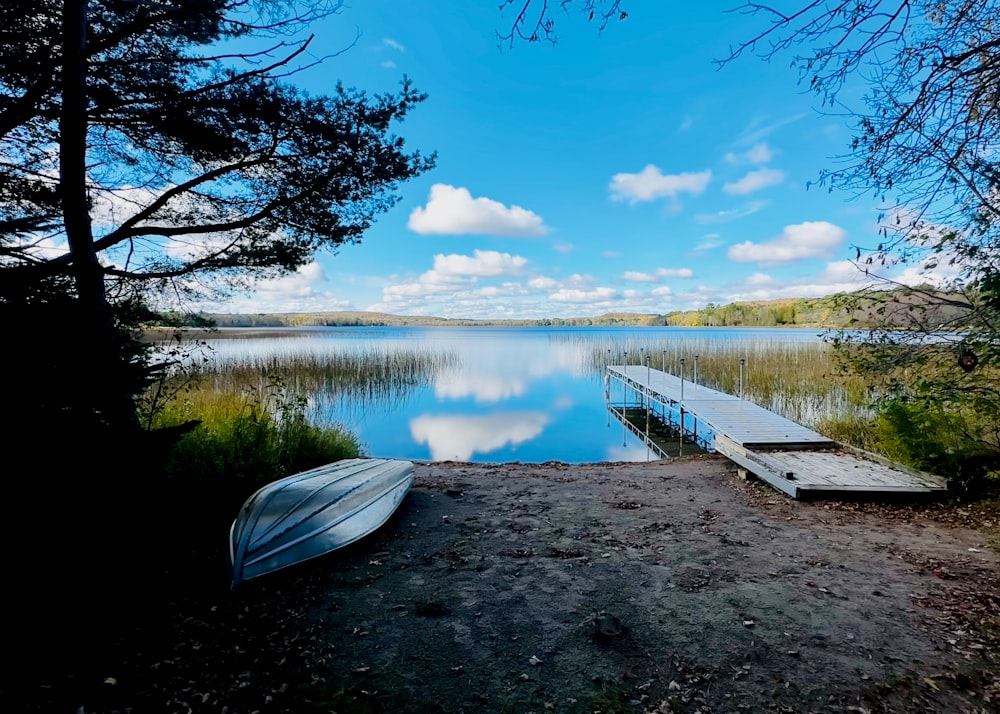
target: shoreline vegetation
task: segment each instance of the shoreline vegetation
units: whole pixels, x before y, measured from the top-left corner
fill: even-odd
[[[707,304],[703,309],[653,314],[630,312],[611,312],[600,315],[562,318],[516,319],[450,318],[432,316],[404,315],[367,311],[342,311],[287,313],[251,313],[237,314],[211,313],[192,316],[166,312],[152,327],[229,328],[369,327],[430,326],[488,326],[492,327],[565,326],[777,327],[817,328],[827,330],[909,327],[907,310],[899,310],[899,325],[887,324],[886,305],[894,303],[906,306],[927,299],[919,294],[896,291],[872,291],[864,293],[841,294],[819,298],[793,298],[764,301],[735,302],[724,305]],[[957,307],[935,306],[937,323],[955,325]]]
[[[755,375],[747,396],[760,405],[839,441],[880,454],[911,467],[947,476],[958,490],[993,490],[997,472],[992,452],[973,436],[983,420],[969,410],[929,408],[904,400],[880,401],[879,384],[851,368],[852,348],[834,343],[837,336],[807,345],[777,346],[764,340],[749,353],[744,345],[738,355],[722,345],[675,343],[661,333],[654,331],[611,345],[636,360],[644,347],[648,354],[673,354],[675,374],[677,358],[701,356],[700,373],[705,385],[730,393],[736,388],[738,357],[752,357]],[[849,318],[855,320],[852,331],[886,317],[877,311],[891,298],[870,304],[865,318],[849,317],[845,304],[857,305],[857,293],[848,304],[845,296],[709,306],[696,313],[675,313],[665,316],[615,312],[596,317],[558,320],[463,320],[354,311],[311,313],[264,313],[241,315],[203,315],[185,322],[178,316],[167,316],[161,326],[146,330],[146,341],[175,342],[180,355],[183,344],[231,338],[277,338],[295,334],[295,330],[328,327],[487,327],[521,329],[561,327],[633,327],[675,325],[726,327],[758,327],[835,330]],[[248,391],[277,379],[305,399],[311,394],[344,395],[362,400],[399,398],[437,370],[442,355],[409,354],[401,363],[376,350],[364,354],[326,355],[319,362],[283,357],[237,364],[217,364],[206,358],[193,365],[186,375],[203,390],[229,393],[229,400],[242,400]],[[603,347],[595,352],[590,369],[602,373],[609,356]],[[415,360],[423,365],[415,372],[404,366]],[[198,419],[197,412],[185,412],[189,418]]]

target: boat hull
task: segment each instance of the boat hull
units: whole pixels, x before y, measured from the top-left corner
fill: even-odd
[[[327,465],[273,482],[260,489],[246,501],[233,523],[230,534],[230,559],[233,587],[242,582],[314,558],[350,544],[382,526],[396,510],[412,484],[414,468],[412,462],[392,459],[349,459]]]

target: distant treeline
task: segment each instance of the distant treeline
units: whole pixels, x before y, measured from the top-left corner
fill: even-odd
[[[669,313],[666,317],[666,324],[677,326],[738,326],[761,327],[792,326],[834,328],[845,326],[851,321],[851,313],[835,298],[807,299],[803,298],[755,302],[739,302],[722,305],[709,304],[699,310]]]
[[[931,293],[899,290],[834,295],[818,298],[781,299],[768,301],[736,302],[724,305],[709,304],[700,310],[680,311],[663,314],[609,313],[600,316],[522,320],[455,319],[421,316],[404,316],[373,312],[351,311],[310,313],[209,314],[192,316],[170,313],[163,314],[158,326],[175,327],[263,328],[325,326],[668,326],[711,327],[805,327],[836,329],[852,327],[862,329],[886,324],[901,328],[914,327],[917,313],[922,321],[953,326],[960,322],[962,309],[952,301],[936,301]]]

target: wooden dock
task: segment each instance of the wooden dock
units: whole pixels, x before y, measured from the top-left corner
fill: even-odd
[[[857,493],[927,493],[946,490],[945,480],[837,442],[742,398],[712,389],[647,366],[632,365],[607,367],[607,394],[610,406],[613,380],[621,383],[624,406],[629,389],[638,402],[658,418],[676,426],[708,450],[720,453],[763,480],[794,498],[810,495]]]

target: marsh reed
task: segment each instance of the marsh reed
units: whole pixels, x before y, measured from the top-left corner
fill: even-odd
[[[298,350],[294,349],[260,350],[250,349],[219,354],[210,349],[198,359],[189,361],[177,374],[175,380],[185,380],[201,391],[235,394],[249,389],[264,393],[277,384],[290,393],[304,396],[307,401],[307,411],[312,420],[323,422],[322,414],[314,408],[317,402],[337,401],[349,405],[368,405],[382,408],[405,401],[410,393],[431,383],[437,373],[456,364],[458,358],[449,351],[374,344],[367,344],[359,348],[343,350]]]
[[[868,386],[859,376],[849,374],[842,369],[831,345],[815,341],[799,341],[686,339],[682,340],[634,340],[609,342],[593,349],[591,363],[594,369],[602,372],[607,364],[647,365],[680,376],[683,367],[684,378],[730,394],[739,394],[741,364],[743,359],[743,395],[748,399],[787,418],[820,431],[838,428],[838,422],[870,418]]]

